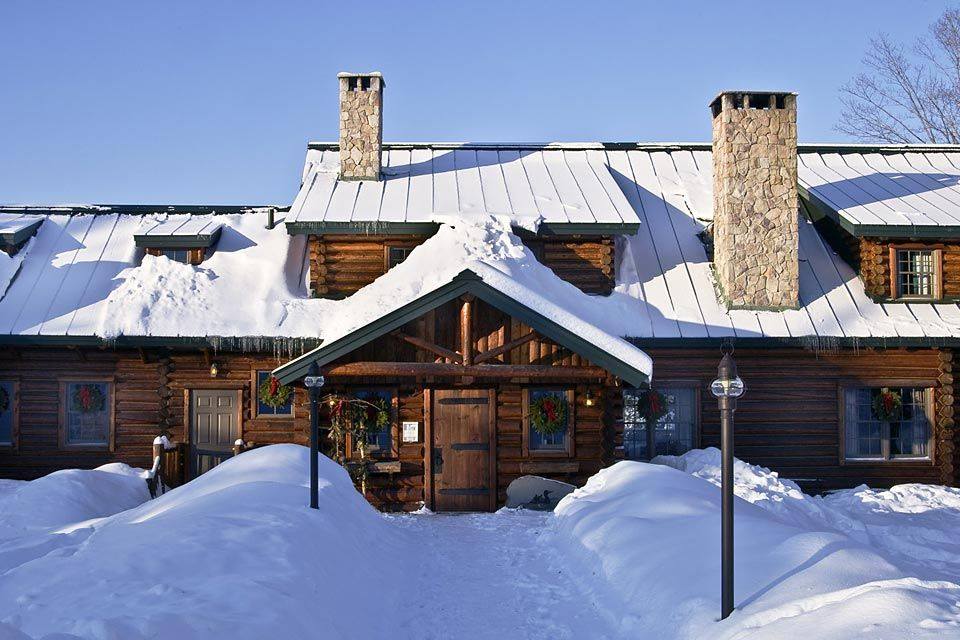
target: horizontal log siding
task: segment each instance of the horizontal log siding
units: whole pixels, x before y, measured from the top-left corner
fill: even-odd
[[[942,278],[943,298],[954,299],[960,298],[960,243],[941,241],[916,241],[904,239],[869,238],[859,238],[859,262],[860,274],[863,280],[867,294],[877,299],[889,299],[891,295],[891,273],[893,266],[890,259],[890,246],[907,245],[943,249]]]
[[[947,387],[937,380],[941,377],[941,360],[938,350],[869,350],[814,353],[801,349],[736,350],[735,359],[748,390],[739,401],[735,417],[735,456],[751,463],[766,466],[816,491],[855,486],[862,483],[880,487],[906,482],[956,483],[956,477],[939,448],[935,462],[844,463],[841,459],[839,388],[845,382],[915,379],[934,383],[935,400],[946,393],[952,396],[952,380]],[[654,361],[654,383],[673,379],[698,381],[700,386],[701,416],[700,446],[719,446],[719,414],[716,401],[709,391],[709,383],[715,377],[719,351],[648,349]],[[935,430],[935,440],[942,441],[944,437]]]
[[[308,241],[310,266],[309,270],[311,290],[316,297],[340,298],[347,297],[385,273],[385,253],[387,245],[414,248],[426,240],[427,236],[340,235],[310,235]]]
[[[318,297],[340,298],[347,297],[385,273],[385,254],[387,245],[413,248],[423,243],[428,236],[337,235],[311,235],[308,240],[310,285],[312,293]],[[605,295],[611,292],[615,284],[614,263],[614,242],[611,236],[534,239],[524,240],[541,262],[552,269],[559,277],[589,293]]]

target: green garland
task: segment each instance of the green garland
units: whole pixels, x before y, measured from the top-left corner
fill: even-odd
[[[274,409],[285,406],[288,402],[293,391],[291,386],[281,384],[277,378],[273,376],[269,376],[258,388],[258,396],[259,402]]]
[[[878,420],[885,422],[895,422],[900,420],[902,415],[902,398],[898,392],[890,391],[883,391],[874,398],[872,406],[873,411]]]
[[[567,402],[565,398],[554,395],[546,395],[532,402],[530,406],[530,419],[531,425],[536,432],[542,435],[552,435],[563,431],[567,425]]]
[[[9,395],[5,387],[0,386],[0,413],[5,412],[10,406],[10,400]]]
[[[105,397],[98,384],[83,384],[78,385],[72,396],[72,410],[84,413],[89,413],[98,412],[104,409],[105,405]]]
[[[638,400],[638,411],[644,418],[648,424],[656,424],[668,411],[668,407],[667,398],[661,393],[654,389],[650,389],[641,394]]]

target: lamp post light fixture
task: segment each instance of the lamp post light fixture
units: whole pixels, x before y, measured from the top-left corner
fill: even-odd
[[[310,436],[310,508],[318,510],[318,490],[319,482],[318,477],[319,471],[318,467],[319,411],[319,393],[326,380],[320,373],[318,363],[312,362],[304,379],[304,386],[308,389],[310,401],[310,423],[311,427]]]
[[[736,400],[745,392],[745,387],[732,356],[733,346],[726,345],[722,351],[723,355],[718,368],[718,376],[711,384],[711,392],[718,400],[721,422],[721,491],[722,497],[721,512],[721,536],[722,558],[721,619],[727,618],[734,609],[734,497],[733,414],[736,408]]]

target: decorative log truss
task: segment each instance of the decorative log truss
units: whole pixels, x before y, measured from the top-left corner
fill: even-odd
[[[497,346],[482,351],[475,349],[476,299],[473,295],[465,295],[459,298],[459,333],[457,341],[459,349],[455,351],[427,339],[397,329],[388,334],[391,338],[410,345],[434,358],[434,362],[354,362],[328,366],[324,368],[325,375],[340,376],[374,377],[378,376],[401,377],[460,377],[466,379],[510,379],[519,378],[538,379],[561,378],[575,380],[604,380],[610,375],[601,368],[595,366],[567,367],[559,368],[552,365],[493,363],[499,358],[535,340],[544,339],[535,331],[531,330],[523,335]]]

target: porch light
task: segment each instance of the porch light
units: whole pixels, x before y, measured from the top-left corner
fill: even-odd
[[[718,368],[718,376],[711,384],[711,391],[714,396],[718,398],[737,398],[743,395],[745,388],[744,384],[738,373],[736,364],[732,357],[731,352],[724,353]]]
[[[594,406],[595,402],[592,391],[588,390],[585,397],[584,402],[585,406]]]
[[[209,373],[211,378],[216,378],[219,374],[219,363],[215,361],[210,364]]]

